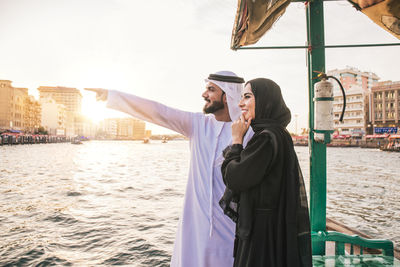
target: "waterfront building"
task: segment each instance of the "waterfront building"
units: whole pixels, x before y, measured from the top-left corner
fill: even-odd
[[[146,137],[145,132],[145,122],[138,119],[132,118],[121,118],[117,119],[117,138],[120,139],[143,139]]]
[[[150,130],[145,130],[145,136],[146,138],[150,138],[152,135],[152,131]]]
[[[96,134],[97,128],[95,124],[89,119],[86,117],[82,115],[77,115],[76,117],[75,115],[74,127],[75,131],[75,135],[82,136],[88,138],[94,138]]]
[[[34,134],[39,128],[41,126],[42,110],[40,102],[37,100],[32,96],[28,96],[25,98],[24,109],[24,115],[23,126],[25,133],[30,133]]]
[[[113,118],[107,118],[100,122],[99,125],[98,136],[104,138],[110,139],[114,139],[117,137],[117,133],[118,125],[117,119]]]
[[[41,117],[42,125],[50,135],[65,135],[66,131],[66,107],[62,104],[58,104],[53,98],[49,97],[44,97],[39,100],[41,104],[42,110]]]
[[[132,126],[132,135],[133,139],[144,139],[146,136],[145,122],[138,119],[133,119]]]
[[[57,103],[65,105],[66,111],[66,135],[71,136],[75,136],[75,128],[74,130],[75,122],[75,117],[81,115],[81,106],[82,96],[79,90],[75,88],[56,86],[58,87],[39,86],[38,90],[40,94],[40,98],[46,98],[50,97],[54,99]]]
[[[372,114],[372,118],[370,126],[374,131],[374,133],[397,133],[400,126],[399,122],[400,104],[400,81],[383,81],[372,87],[371,102]]]
[[[365,134],[368,134],[370,130],[368,126],[371,121],[371,108],[369,104],[371,96],[371,88],[378,82],[379,78],[375,73],[361,71],[353,67],[347,67],[343,69],[336,69],[328,71],[328,75],[338,78],[342,84],[346,93],[347,104],[343,122],[339,122],[340,115],[343,107],[343,97],[339,86],[336,82],[332,80],[334,87],[334,101],[333,105],[334,121],[334,127],[336,132],[345,135],[351,135],[355,137],[359,137]]]
[[[343,106],[343,97],[341,93],[342,92],[334,91],[333,113],[334,115],[334,127],[337,132],[342,135],[350,135],[354,137],[360,137],[365,134],[366,128],[365,122],[366,120],[365,116],[366,116],[364,108],[365,108],[365,94],[368,94],[361,87],[357,86],[353,86],[346,90],[346,108],[342,123],[339,119],[342,112]]]
[[[0,80],[0,130],[6,130],[8,129],[24,131],[27,124],[25,121],[26,116],[25,112],[25,108],[26,100],[28,97],[28,88],[18,88],[12,86],[12,81],[8,80]]]
[[[357,85],[365,91],[370,92],[372,87],[377,83],[380,78],[373,72],[365,72],[353,67],[347,67],[343,69],[336,69],[328,71],[327,75],[334,76],[339,79],[343,86],[346,91],[352,86]]]

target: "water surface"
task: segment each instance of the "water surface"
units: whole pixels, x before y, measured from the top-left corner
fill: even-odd
[[[175,233],[181,210],[189,165],[189,146],[187,141],[172,141],[165,144],[155,140],[149,144],[133,141],[90,141],[82,145],[62,144],[41,144],[7,147],[0,147],[0,265],[22,265],[101,266],[118,265],[141,266],[169,266]],[[399,160],[400,154],[360,148],[328,148],[328,216],[377,238],[389,238],[400,244],[400,209],[398,205],[400,198]],[[296,147],[307,185],[308,181],[308,147]]]

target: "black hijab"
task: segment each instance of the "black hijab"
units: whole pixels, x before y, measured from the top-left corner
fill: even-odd
[[[251,85],[251,89],[255,97],[255,119],[251,122],[251,126],[254,132],[258,133],[264,129],[267,128],[279,127],[283,129],[288,125],[291,119],[291,114],[284,101],[282,96],[280,87],[273,81],[268,79],[263,78],[260,78],[249,81],[246,85],[249,84]]]

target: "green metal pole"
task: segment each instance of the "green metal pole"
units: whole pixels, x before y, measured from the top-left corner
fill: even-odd
[[[313,71],[318,71],[325,72],[325,62],[324,31],[323,0],[315,0],[309,2],[306,9],[307,25],[307,35],[308,45],[311,46],[308,52],[308,73],[309,95],[309,127],[310,131],[309,135],[310,163],[310,211],[311,229],[313,232],[326,231],[326,144],[322,143],[318,143],[314,141],[314,104],[313,100],[314,96],[314,84],[318,81],[312,78],[318,74]],[[325,255],[325,242],[314,242],[312,245],[313,255]]]

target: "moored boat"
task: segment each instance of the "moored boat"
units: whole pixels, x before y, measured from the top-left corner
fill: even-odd
[[[384,151],[395,152],[400,152],[400,134],[395,134],[397,135],[391,135],[389,136],[387,144],[382,145],[380,148],[380,150]]]

